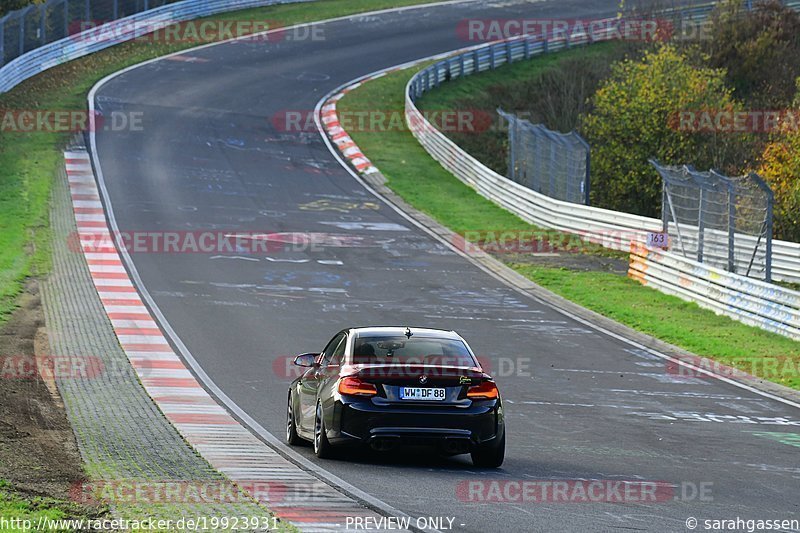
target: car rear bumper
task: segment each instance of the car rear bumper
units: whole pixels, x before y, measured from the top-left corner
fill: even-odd
[[[456,407],[425,405],[377,405],[368,399],[356,398],[352,400],[337,401],[334,406],[334,423],[328,436],[331,443],[338,444],[359,442],[380,449],[387,449],[398,445],[417,444],[441,446],[446,451],[463,454],[478,445],[490,443],[502,435],[504,428],[501,402],[497,400],[474,402],[469,407]]]

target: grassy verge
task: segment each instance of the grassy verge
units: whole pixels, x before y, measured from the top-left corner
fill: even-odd
[[[50,255],[48,221],[48,200],[56,169],[61,163],[61,150],[67,141],[70,133],[41,131],[27,133],[11,132],[4,128],[0,135],[0,323],[4,322],[15,307],[16,298],[22,289],[25,278],[48,272]],[[59,66],[47,71],[0,96],[0,110],[85,110],[87,92],[102,77],[128,66],[172,52],[195,47],[198,43],[172,43],[139,41],[121,44],[89,56]],[[313,3],[290,4],[232,12],[208,18],[208,20],[268,20],[274,25],[284,26],[386,8],[427,3],[433,0],[321,0]]]
[[[714,314],[695,305],[661,293],[622,276],[603,272],[590,272],[516,262],[509,265],[538,284],[587,308],[614,319],[626,325],[704,357],[708,357],[784,385],[800,389],[800,343]],[[408,131],[386,131],[374,132],[352,131],[351,135],[364,152],[381,170],[388,180],[388,186],[416,208],[457,232],[495,230],[531,230],[535,228],[479,195],[448,172],[429,156]],[[347,95],[337,104],[342,112],[389,109],[403,109],[404,87],[415,69],[392,74],[368,83]],[[430,96],[436,97],[435,106],[423,100],[425,110],[447,108],[448,99],[439,95],[452,90],[464,91],[468,82],[473,88],[483,74],[472,79],[444,86]],[[505,69],[537,69],[534,65],[524,66],[520,64],[502,68],[488,76],[501,76]],[[557,61],[560,55],[541,58],[543,62]]]
[[[2,531],[25,531],[21,524],[25,521],[29,521],[35,526],[39,520],[68,520],[93,519],[99,516],[95,514],[86,514],[86,509],[70,501],[61,500],[43,497],[24,497],[14,492],[8,482],[0,479],[0,519],[4,519],[9,527],[3,528]],[[49,531],[59,531],[58,529],[52,529]],[[18,519],[16,523],[10,521]],[[69,531],[65,527],[62,531]]]

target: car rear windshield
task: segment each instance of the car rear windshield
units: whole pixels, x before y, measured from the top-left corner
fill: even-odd
[[[460,340],[430,337],[383,336],[358,338],[355,343],[352,359],[353,364],[419,364],[435,366],[476,367],[477,364],[464,343]]]

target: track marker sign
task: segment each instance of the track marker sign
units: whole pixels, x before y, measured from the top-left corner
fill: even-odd
[[[657,248],[666,250],[669,249],[669,234],[665,232],[648,232],[647,237],[646,244],[648,248]]]

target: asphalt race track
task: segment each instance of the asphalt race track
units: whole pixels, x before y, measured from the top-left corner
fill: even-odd
[[[316,132],[285,132],[275,127],[274,116],[288,110],[313,110],[320,98],[339,85],[376,70],[469,45],[455,33],[458,22],[467,18],[587,18],[613,15],[618,1],[563,0],[536,2],[502,1],[451,5],[349,18],[323,25],[324,40],[264,42],[238,41],[201,49],[132,69],[106,83],[95,95],[99,111],[142,112],[142,131],[98,131],[97,152],[117,223],[122,231],[204,231],[314,234],[319,240],[312,246],[279,246],[269,253],[189,254],[135,253],[131,255],[144,284],[173,329],[213,381],[246,412],[279,438],[284,433],[287,355],[319,350],[337,330],[352,325],[391,324],[442,327],[459,331],[494,370],[507,403],[508,445],[506,462],[500,470],[474,470],[468,456],[446,459],[411,453],[318,461],[307,447],[299,450],[325,469],[412,516],[454,517],[457,531],[596,531],[621,530],[686,531],[686,518],[797,519],[800,466],[797,447],[784,442],[800,433],[800,410],[718,380],[677,376],[661,359],[601,333],[515,292],[432,238],[360,186],[336,160]],[[596,480],[660,482],[659,501],[614,503],[465,501],[462,482],[482,481]]]

